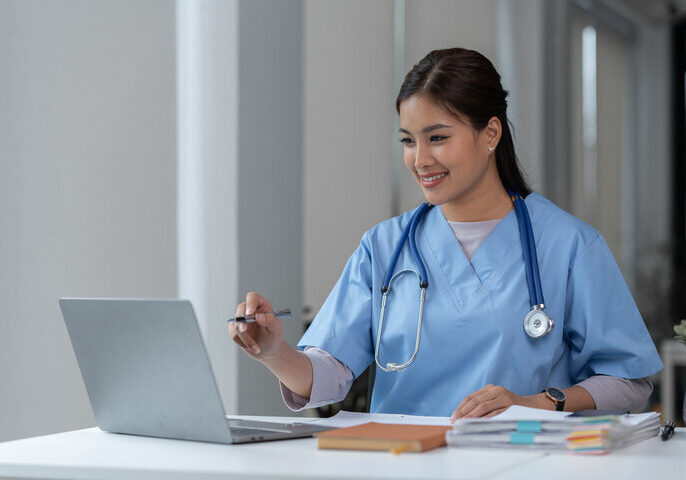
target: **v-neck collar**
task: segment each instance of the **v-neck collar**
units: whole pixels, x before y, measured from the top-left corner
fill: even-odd
[[[435,206],[429,210],[420,226],[420,233],[423,244],[428,246],[427,254],[434,260],[442,275],[445,282],[449,285],[459,309],[464,311],[477,292],[483,289],[484,283],[488,283],[489,277],[498,271],[498,266],[504,259],[521,241],[515,211],[511,210],[489,234],[479,246],[475,252],[470,262],[445,217],[439,207]]]

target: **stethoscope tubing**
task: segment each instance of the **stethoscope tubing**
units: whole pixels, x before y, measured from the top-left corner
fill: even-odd
[[[545,303],[543,296],[542,283],[540,277],[540,272],[534,235],[531,221],[528,210],[527,208],[522,208],[526,221],[525,221],[528,231],[529,243],[528,247],[530,251],[530,255],[532,260],[532,270],[536,297],[536,305],[544,305]]]
[[[402,236],[393,254],[391,262],[381,290],[382,297],[375,352],[375,362],[380,369],[386,372],[395,372],[403,370],[411,364],[417,356],[420,343],[424,306],[428,284],[428,277],[425,266],[416,244],[416,232],[419,224],[426,211],[433,206],[424,202],[415,212],[403,230]],[[401,364],[390,362],[382,365],[379,359],[379,353],[387,300],[391,290],[391,284],[396,277],[407,272],[413,273],[418,276],[420,292],[420,303],[415,346],[413,353],[407,361]],[[520,232],[527,282],[532,310],[525,316],[524,329],[529,337],[536,338],[548,334],[553,328],[553,320],[542,311],[545,307],[542,289],[534,235],[530,217],[525,203],[521,195],[508,189],[507,191],[513,202]],[[393,274],[401,252],[406,240],[408,240],[412,257],[420,272],[418,273],[408,268]]]
[[[518,222],[521,238],[523,253],[525,258],[526,274],[529,291],[530,301],[532,308],[536,306],[545,304],[543,295],[534,236],[530,218],[528,211],[521,196],[508,189],[508,193],[513,200],[515,212],[519,220]]]
[[[411,251],[414,257],[414,259],[420,270],[420,288],[426,289],[428,285],[428,277],[425,266],[418,249],[416,242],[416,231],[420,221],[423,216],[425,211],[429,209],[431,205],[425,202],[420,208],[421,213],[416,215],[409,232],[409,240]]]
[[[426,210],[432,207],[432,205],[424,202],[415,212],[411,218],[410,222],[406,226],[401,237],[402,241],[398,243],[393,255],[389,268],[382,287],[382,294],[387,291],[392,280],[394,271],[399,257],[405,243],[405,239],[409,239],[411,253],[415,262],[419,267],[420,271],[419,278],[420,288],[423,283],[429,282],[425,266],[417,247],[415,238],[418,225]]]

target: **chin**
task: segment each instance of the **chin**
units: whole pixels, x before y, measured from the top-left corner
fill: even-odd
[[[432,205],[437,206],[449,202],[451,199],[446,196],[433,194],[431,193],[424,192],[424,201]]]

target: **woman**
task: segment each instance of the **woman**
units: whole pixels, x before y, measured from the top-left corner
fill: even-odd
[[[384,309],[383,326],[379,329],[383,286],[396,248],[417,209],[381,223],[367,231],[319,313],[299,344],[304,352],[293,349],[281,339],[282,323],[271,315],[258,315],[256,324],[230,324],[230,335],[247,353],[267,366],[280,380],[285,401],[294,410],[342,400],[354,378],[376,359],[378,365],[370,411],[460,417],[492,416],[515,404],[539,408],[574,411],[597,408],[632,409],[644,403],[653,388],[646,377],[662,369],[662,364],[618,268],[603,238],[591,227],[529,190],[519,170],[506,114],[506,95],[497,72],[489,61],[477,52],[457,48],[430,52],[407,75],[396,100],[405,163],[431,206],[417,225],[414,236],[428,279],[421,329],[421,346],[410,366],[395,372],[388,364],[401,364],[414,356],[419,310],[418,276],[406,273],[394,277]],[[547,314],[555,320],[551,332],[534,339],[523,330],[523,319],[532,308],[524,258],[524,243],[511,193],[523,196],[531,220]],[[252,292],[237,308],[237,315],[269,312],[273,309],[266,299]],[[408,242],[404,243],[393,272],[419,268]]]

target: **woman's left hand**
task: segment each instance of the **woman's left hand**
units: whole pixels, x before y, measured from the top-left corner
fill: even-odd
[[[544,403],[545,399],[542,395],[521,396],[514,393],[501,386],[492,385],[488,385],[483,388],[471,394],[464,399],[450,417],[450,421],[453,422],[458,418],[491,417],[496,415],[502,412],[512,405],[519,405],[528,407],[549,409],[553,406],[552,402]]]

